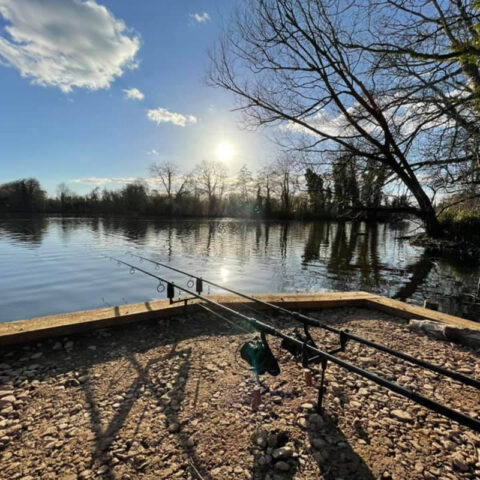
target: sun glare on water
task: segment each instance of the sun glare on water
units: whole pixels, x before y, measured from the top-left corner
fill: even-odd
[[[218,145],[216,152],[217,158],[220,162],[229,163],[233,158],[235,154],[235,152],[234,148],[232,144],[228,142],[223,142]]]
[[[223,267],[220,270],[220,274],[222,281],[226,281],[228,279],[229,275],[229,270],[227,268]]]

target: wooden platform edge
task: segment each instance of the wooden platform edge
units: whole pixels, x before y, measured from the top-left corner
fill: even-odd
[[[140,303],[35,318],[19,321],[0,323],[0,345],[4,346],[42,340],[47,338],[67,335],[96,329],[128,324],[140,321],[160,319],[183,312],[185,308],[189,309],[193,307],[197,301],[192,301],[185,307],[183,303],[170,304],[167,299]],[[480,324],[450,315],[437,312],[365,292],[322,292],[324,293],[274,294],[255,294],[255,298],[291,309],[309,310],[350,306],[355,307],[365,307],[383,311],[402,318],[420,318],[438,321],[452,325],[480,330]],[[220,303],[233,306],[245,304],[251,302],[234,295],[222,295],[214,294],[207,297]]]

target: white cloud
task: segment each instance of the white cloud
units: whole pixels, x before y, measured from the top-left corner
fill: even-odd
[[[126,98],[136,100],[143,100],[145,97],[143,93],[140,90],[136,88],[132,88],[128,89],[122,89],[125,94]]]
[[[108,88],[114,79],[122,75],[126,69],[136,68],[135,57],[140,47],[140,37],[129,30],[123,21],[115,18],[108,9],[92,0],[0,0],[0,14],[6,21],[5,34],[0,36],[0,59],[19,70],[22,76],[32,79],[33,83],[45,86],[55,86],[66,92],[70,92],[74,87],[95,90]]]
[[[89,177],[85,178],[81,178],[73,179],[71,183],[82,184],[86,184],[98,186],[103,186],[112,183],[119,184],[117,183],[124,184],[135,181],[135,179],[131,178],[104,177]]]
[[[197,123],[197,118],[192,115],[184,115],[179,113],[171,112],[166,109],[162,108],[155,109],[151,109],[147,111],[147,115],[148,119],[160,126],[160,123],[171,123],[177,126],[185,127],[188,124],[193,124]]]
[[[133,183],[140,182],[144,183],[153,188],[157,187],[159,183],[159,180],[154,178],[128,177],[88,177],[84,178],[77,178],[72,180],[71,183],[77,184],[81,184],[92,185],[96,187],[104,187],[108,185],[125,185]]]
[[[198,13],[190,14],[190,17],[194,19],[196,22],[200,23],[204,23],[210,21],[211,19],[210,15],[206,12],[202,12],[204,13]]]
[[[147,155],[155,156],[159,156],[159,152],[155,149],[153,149],[149,151],[148,150]]]

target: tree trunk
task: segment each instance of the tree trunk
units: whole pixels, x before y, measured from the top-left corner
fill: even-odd
[[[410,175],[406,172],[402,170],[397,171],[397,172],[417,201],[419,208],[419,215],[423,222],[427,235],[433,238],[440,238],[443,234],[443,230],[439,222],[434,208],[430,199],[423,189],[415,175]]]

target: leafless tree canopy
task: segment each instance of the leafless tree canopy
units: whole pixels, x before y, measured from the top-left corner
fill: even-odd
[[[478,164],[473,161],[477,154],[479,77],[478,70],[478,13],[469,2],[426,0],[391,0],[356,2],[340,0],[249,0],[238,13],[211,55],[212,64],[209,76],[211,83],[233,92],[250,122],[256,125],[275,125],[293,138],[296,147],[328,164],[334,155],[347,153],[367,162],[383,165],[387,173],[386,182],[401,181],[416,200],[416,213],[423,219],[429,233],[436,234],[440,231],[433,205],[435,194],[461,179],[474,182]]]
[[[175,195],[179,195],[183,192],[186,182],[186,177],[180,174],[178,166],[172,162],[168,161],[163,161],[150,165],[149,170],[152,177],[159,179],[170,202]]]

